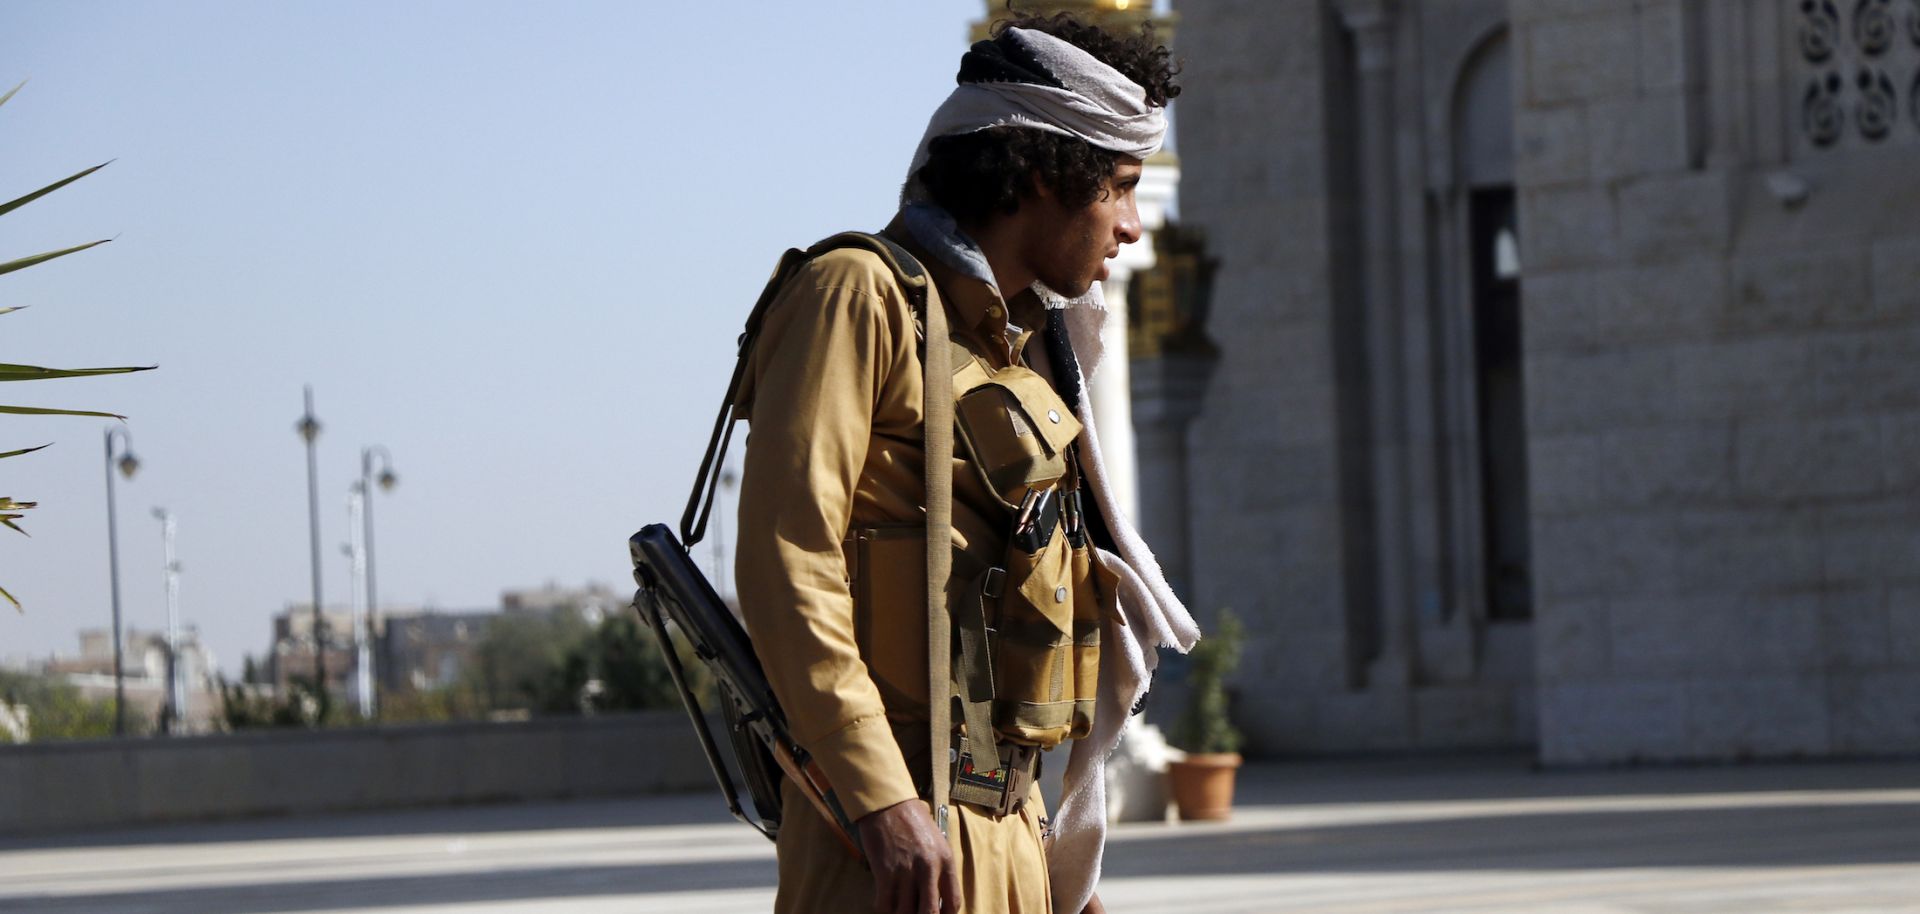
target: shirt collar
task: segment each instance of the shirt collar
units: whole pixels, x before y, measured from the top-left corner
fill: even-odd
[[[1025,289],[1006,301],[995,284],[985,257],[943,210],[929,204],[910,204],[887,226],[886,234],[905,245],[919,258],[961,322],[975,333],[1005,345],[1017,353],[1030,334],[1045,323],[1045,305],[1032,289]],[[1007,333],[1010,321],[1023,331],[1018,340],[1009,339]]]

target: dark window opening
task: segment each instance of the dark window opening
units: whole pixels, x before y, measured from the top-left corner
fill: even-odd
[[[1516,198],[1511,186],[1473,191],[1471,214],[1476,389],[1478,394],[1483,546],[1488,619],[1518,622],[1532,617],[1532,601],[1527,462]]]

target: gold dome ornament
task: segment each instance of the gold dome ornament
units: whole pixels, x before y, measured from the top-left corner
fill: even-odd
[[[1159,16],[1154,13],[1152,0],[1010,0],[985,0],[985,17],[973,25],[970,40],[976,42],[990,37],[993,24],[1017,15],[1051,15],[1070,12],[1083,20],[1113,31],[1127,33],[1134,32],[1144,23],[1153,22],[1162,41],[1171,41],[1177,16],[1171,13]]]

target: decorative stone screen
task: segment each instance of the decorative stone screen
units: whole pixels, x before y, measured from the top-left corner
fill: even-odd
[[[1920,0],[1786,0],[1790,27],[1784,30],[1795,78],[1789,85],[1795,153],[1803,155],[1834,149],[1868,148],[1896,144],[1920,144]]]

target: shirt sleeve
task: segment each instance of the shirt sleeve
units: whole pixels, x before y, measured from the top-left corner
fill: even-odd
[[[741,493],[736,569],[741,611],[757,652],[797,740],[823,769],[848,814],[855,819],[918,796],[885,714],[881,697],[858,651],[843,543],[849,525],[855,490],[867,457],[876,402],[897,354],[897,326],[879,292],[864,283],[843,281],[844,271],[823,271],[810,263],[791,282],[766,315],[750,368],[752,397]]]

